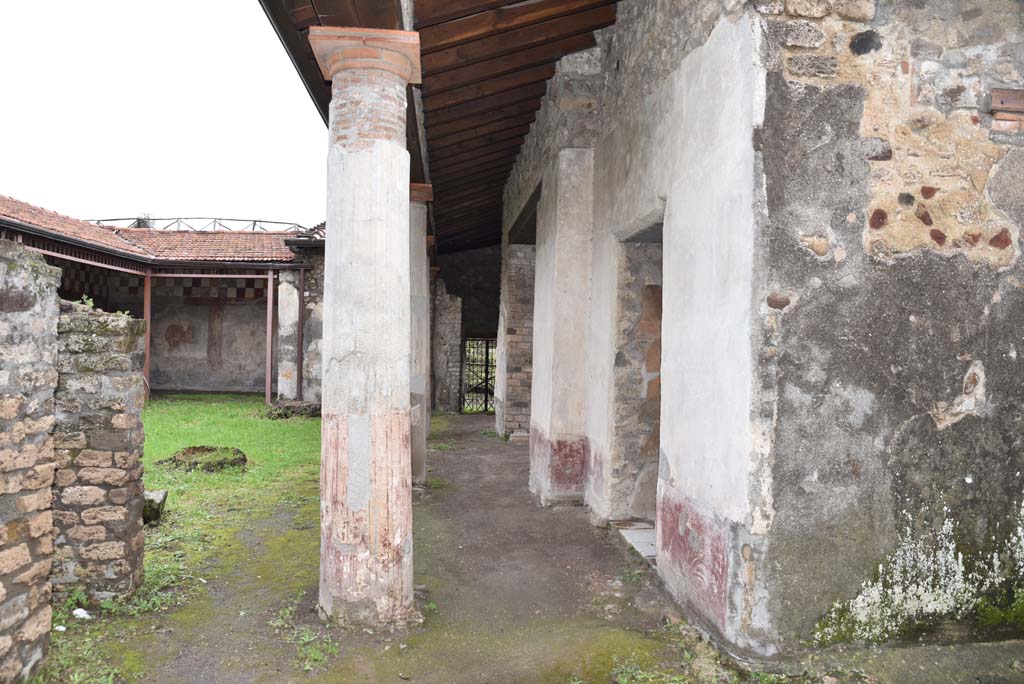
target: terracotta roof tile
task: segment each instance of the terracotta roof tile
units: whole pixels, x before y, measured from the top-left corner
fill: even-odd
[[[91,223],[76,219],[5,196],[0,195],[0,218],[5,218],[52,233],[63,235],[104,248],[123,252],[129,255],[146,256],[145,252],[120,237],[110,229]]]
[[[288,239],[300,236],[298,232],[265,233],[222,231],[175,231],[140,229],[115,229],[76,219],[4,196],[0,194],[0,219],[4,218],[60,236],[64,236],[123,254],[129,258],[133,256],[165,261],[272,262],[291,262],[295,256],[284,242]]]
[[[295,256],[285,244],[285,240],[298,236],[297,232],[262,232],[206,231],[178,231],[135,229],[117,229],[115,233],[157,259],[173,261],[271,262],[291,262]]]

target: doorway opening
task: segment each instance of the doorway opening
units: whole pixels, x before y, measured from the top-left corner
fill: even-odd
[[[465,414],[482,413],[494,413],[494,392],[496,372],[496,353],[497,339],[467,338],[464,342],[462,360],[462,380],[461,412]]]
[[[660,453],[661,421],[661,367],[663,256],[661,224],[656,224],[623,241],[619,255],[613,383],[613,442],[611,471],[614,475],[613,492],[615,525],[641,556],[653,563],[656,553],[655,520]]]

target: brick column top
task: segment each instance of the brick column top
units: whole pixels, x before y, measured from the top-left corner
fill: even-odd
[[[314,26],[309,29],[309,41],[325,79],[332,80],[339,71],[354,69],[368,69],[385,71],[399,76],[407,83],[417,84],[421,82],[419,33],[415,32],[349,27],[336,27]]]

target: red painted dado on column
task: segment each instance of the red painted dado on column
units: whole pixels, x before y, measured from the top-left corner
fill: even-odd
[[[308,38],[325,77],[332,81],[329,140],[322,363],[322,417],[320,610],[328,616],[348,623],[396,623],[413,616],[410,438],[410,361],[411,335],[409,154],[406,149],[406,89],[409,82],[419,82],[419,39],[416,33],[355,28],[312,27]]]

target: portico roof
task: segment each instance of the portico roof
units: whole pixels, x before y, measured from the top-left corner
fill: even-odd
[[[408,125],[407,141],[412,161],[412,183],[432,182],[434,189],[433,223],[439,252],[454,252],[501,243],[502,195],[506,182],[561,57],[595,46],[594,31],[615,23],[617,0],[414,0],[414,28],[420,33],[422,76],[421,106],[417,110],[411,86],[409,101],[409,122],[417,122],[417,111],[424,126],[426,146],[421,145],[418,125]],[[259,0],[326,123],[331,93],[330,84],[323,78],[306,36],[311,26],[352,26],[387,29],[403,29],[400,0]]]

